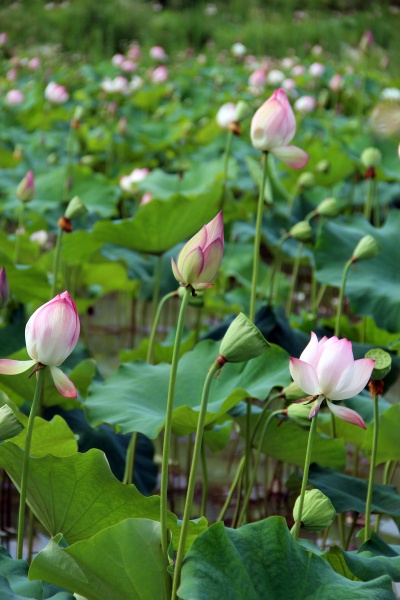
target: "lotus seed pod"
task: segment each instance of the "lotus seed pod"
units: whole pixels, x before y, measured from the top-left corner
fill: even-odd
[[[76,197],[72,198],[67,207],[64,216],[70,220],[86,214],[88,210],[77,195]]]
[[[314,187],[315,185],[315,175],[311,172],[303,172],[299,177],[297,181],[297,184],[299,188],[304,189],[310,189]]]
[[[303,509],[301,517],[301,526],[306,530],[316,532],[324,530],[331,525],[336,515],[336,511],[329,498],[316,488],[312,490],[307,490],[305,493]],[[295,503],[293,511],[293,517],[295,522],[297,521],[300,501],[300,496]]]
[[[379,149],[373,147],[369,147],[364,150],[361,155],[361,162],[367,169],[371,167],[375,167],[375,168],[381,164],[382,155]]]
[[[282,394],[285,399],[291,402],[302,398],[306,396],[305,392],[294,382],[293,382],[288,386],[284,388],[283,387]]]
[[[369,259],[374,257],[378,255],[380,251],[380,248],[376,240],[370,235],[365,235],[359,242],[354,250],[352,258],[353,262]]]
[[[319,215],[324,217],[331,218],[337,216],[340,212],[340,206],[337,200],[333,197],[328,197],[321,202],[317,207],[316,211]]]
[[[0,408],[0,442],[14,437],[20,433],[24,427],[20,421],[17,418],[12,410],[8,405],[5,405]]]
[[[259,330],[250,319],[249,319],[241,312],[234,320],[229,327],[220,345],[220,355],[228,362],[245,362],[260,355],[268,349],[270,345]]]
[[[289,232],[290,236],[298,241],[303,243],[308,242],[312,239],[312,229],[308,221],[300,221],[291,228]]]
[[[288,406],[287,410],[287,414],[290,420],[302,428],[309,429],[311,425],[311,421],[309,417],[310,413],[310,405],[303,402],[299,403],[294,402]]]
[[[365,356],[367,358],[371,358],[375,360],[375,365],[371,375],[371,379],[376,380],[381,380],[391,371],[392,358],[390,354],[382,349],[376,348],[368,351]]]

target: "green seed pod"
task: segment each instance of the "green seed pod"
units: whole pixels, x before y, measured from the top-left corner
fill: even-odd
[[[221,343],[219,353],[228,362],[245,362],[260,355],[268,349],[270,345],[256,326],[241,312],[234,320],[229,327]]]
[[[375,365],[371,375],[371,379],[376,380],[381,380],[391,371],[392,358],[390,354],[382,349],[376,348],[368,351],[365,355],[366,358],[370,358],[375,360]]]
[[[333,197],[328,197],[321,202],[317,207],[316,211],[318,215],[329,218],[336,217],[340,212],[340,206],[337,200]]]
[[[252,114],[252,110],[248,103],[244,101],[240,101],[236,104],[235,121],[240,122]]]
[[[0,408],[0,442],[14,437],[20,433],[24,427],[20,421],[17,418],[12,410],[8,405],[5,405]]]
[[[311,241],[312,237],[312,229],[308,221],[300,221],[291,228],[289,232],[290,236],[300,242],[307,242]]]
[[[311,411],[310,404],[302,403],[298,403],[294,402],[288,406],[287,410],[287,414],[290,420],[294,422],[297,425],[305,429],[309,429],[311,425],[311,420],[309,419],[310,409]]]
[[[375,168],[381,164],[382,155],[379,149],[373,147],[369,147],[364,150],[361,155],[361,162],[365,168],[375,167]]]
[[[355,249],[352,256],[353,262],[369,259],[374,257],[378,255],[380,251],[380,248],[376,240],[370,235],[366,235],[360,240]]]
[[[316,532],[324,530],[331,525],[336,515],[336,511],[328,497],[324,495],[321,491],[317,489],[305,491],[304,504],[301,519],[302,527],[306,530]],[[298,517],[298,513],[300,500],[300,496],[295,503],[293,511],[293,517],[296,523]]]
[[[315,185],[315,175],[311,172],[303,172],[299,177],[297,181],[297,186],[302,189],[310,189],[314,187]]]
[[[307,396],[295,382],[293,382],[288,386],[284,388],[283,387],[282,394],[285,399],[291,402],[302,398],[306,396]]]
[[[84,204],[83,204],[78,196],[71,199],[65,211],[64,216],[70,220],[86,214],[88,210]]]

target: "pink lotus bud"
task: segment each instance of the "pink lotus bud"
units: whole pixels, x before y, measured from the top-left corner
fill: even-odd
[[[286,164],[294,168],[303,168],[309,159],[308,154],[297,147],[288,145],[295,135],[296,129],[296,121],[285,91],[282,89],[278,89],[273,94],[256,112],[251,123],[251,139],[254,147],[264,152],[270,152]]]
[[[6,32],[2,32],[1,34],[0,32],[0,47],[2,47],[7,43],[8,39],[8,34]]]
[[[44,96],[47,101],[53,104],[63,104],[68,101],[69,95],[65,87],[54,82],[50,82],[45,89]]]
[[[151,202],[153,198],[152,194],[150,192],[146,192],[141,199],[140,204],[142,206],[147,204]]]
[[[314,111],[316,107],[316,99],[311,96],[302,96],[295,101],[294,106],[295,110],[302,113],[306,114],[310,113]]]
[[[264,86],[266,82],[266,70],[262,68],[259,68],[251,74],[248,81],[249,85],[254,86]]]
[[[150,53],[150,57],[157,61],[162,62],[167,61],[168,57],[163,47],[159,46],[153,46],[150,50],[149,55]]]
[[[8,281],[6,274],[5,267],[3,266],[0,270],[0,309],[4,308],[7,305],[9,298],[10,293]]]
[[[36,57],[31,58],[28,63],[28,67],[31,71],[35,71],[39,69],[41,65],[41,63],[40,58]]]
[[[132,72],[136,70],[137,68],[137,64],[131,60],[125,59],[120,66],[121,70],[125,72]]]
[[[362,36],[360,41],[359,44],[360,49],[364,51],[369,50],[367,49],[371,47],[375,44],[375,40],[371,30],[366,30]]]
[[[343,77],[340,73],[336,73],[331,79],[328,85],[329,85],[330,90],[334,92],[337,92],[341,90],[343,86]]]
[[[17,80],[17,70],[14,68],[13,68],[9,70],[6,75],[7,80],[12,82]]]
[[[80,331],[80,323],[75,304],[67,291],[58,295],[35,311],[28,321],[25,329],[26,347],[31,360],[21,361],[6,359],[0,360],[0,373],[8,375],[19,374],[36,365],[49,366],[56,387],[60,394],[66,397],[76,397],[77,393],[74,385],[58,367],[72,352],[78,340]]]
[[[12,89],[7,92],[6,96],[6,100],[7,104],[11,106],[14,105],[18,105],[24,102],[24,95],[21,91],[16,89]]]
[[[215,218],[206,225],[188,241],[181,251],[176,262],[171,257],[172,269],[175,278],[182,286],[186,286],[190,285],[194,290],[199,290],[211,287],[220,267],[223,258],[224,242],[224,232],[222,211],[220,211]]]
[[[17,188],[16,195],[21,202],[26,203],[32,200],[34,195],[35,187],[34,175],[32,170],[30,170],[23,179],[22,179]]]
[[[283,89],[290,91],[296,88],[296,82],[291,78],[287,78],[283,80],[282,85]]]
[[[128,50],[127,54],[129,58],[133,60],[133,61],[137,61],[139,59],[140,55],[140,47],[138,44],[134,43]]]
[[[299,76],[303,75],[305,73],[306,69],[304,65],[295,65],[292,70],[291,72],[292,76],[296,77]]]
[[[162,83],[168,80],[168,70],[166,66],[162,65],[157,67],[156,67],[151,74],[151,79],[153,83]]]
[[[216,117],[217,124],[222,128],[227,129],[232,122],[236,120],[236,106],[233,102],[229,102],[222,105],[218,111]]]
[[[125,56],[122,54],[116,54],[112,57],[111,61],[114,66],[120,67],[124,61],[125,60]]]
[[[318,62],[314,62],[316,63],[311,64],[309,68],[309,73],[314,77],[320,77],[324,74],[325,68],[323,64]]]

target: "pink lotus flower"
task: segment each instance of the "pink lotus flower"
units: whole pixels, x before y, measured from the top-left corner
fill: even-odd
[[[119,67],[121,66],[125,59],[125,57],[123,54],[117,53],[112,57],[111,61],[114,66]]]
[[[21,104],[24,100],[24,95],[21,91],[16,89],[12,89],[7,92],[6,96],[6,100],[7,104],[12,105],[17,105]]]
[[[63,104],[68,101],[69,95],[67,89],[63,86],[52,81],[46,86],[44,94],[45,98],[48,102],[54,104]]]
[[[41,64],[40,58],[38,57],[34,57],[28,61],[28,68],[32,71],[34,71],[40,68]]]
[[[6,73],[6,77],[8,81],[12,82],[17,80],[17,74],[18,76],[17,69],[13,68]]]
[[[140,55],[140,47],[138,44],[134,43],[129,47],[127,54],[129,58],[135,61],[136,61],[139,59]]]
[[[151,79],[153,83],[162,83],[168,80],[168,70],[166,66],[162,65],[157,67],[152,71],[151,75]]]
[[[308,154],[301,149],[294,146],[288,145],[295,135],[296,129],[296,121],[285,91],[282,88],[275,91],[271,97],[258,109],[253,117],[251,124],[251,139],[254,147],[264,152],[269,152],[281,160],[290,167],[299,169],[305,166],[309,159]]]
[[[250,86],[264,86],[266,82],[266,71],[264,68],[260,68],[250,74],[248,82]]]
[[[121,70],[128,73],[128,72],[132,72],[136,70],[137,69],[137,65],[134,61],[127,59],[125,59],[121,64],[120,66]]]
[[[58,295],[35,311],[28,321],[25,330],[26,347],[31,360],[23,361],[4,359],[0,359],[0,374],[13,375],[21,373],[32,367],[49,366],[56,388],[62,396],[72,398],[77,396],[75,386],[63,372],[58,367],[70,355],[78,340],[80,331],[80,323],[75,304],[67,291]]]
[[[153,46],[150,50],[149,54],[151,55],[149,56],[155,60],[162,62],[168,59],[168,57],[163,47],[159,46]]]
[[[336,92],[340,91],[343,87],[343,77],[341,74],[337,73],[332,76],[332,77],[328,85],[331,91]]]
[[[185,287],[189,285],[195,290],[201,290],[212,286],[221,264],[223,256],[224,244],[224,232],[222,211],[220,211],[215,218],[206,225],[188,241],[181,251],[176,262],[171,257],[173,275],[180,284]]]
[[[314,401],[311,408],[309,419],[315,417],[319,410],[322,402],[326,400],[329,409],[339,418],[365,428],[365,423],[359,414],[351,409],[333,404],[330,400],[338,401],[350,398],[360,393],[370,378],[375,363],[374,359],[365,359],[354,360],[351,342],[344,338],[339,340],[336,336],[329,339],[325,336],[319,342],[316,335],[312,331],[310,341],[302,353],[299,359],[290,358],[290,372],[294,381],[303,391],[311,396],[302,400],[309,402]]]
[[[304,65],[295,65],[292,69],[291,74],[295,77],[303,75],[305,73],[306,69]]]

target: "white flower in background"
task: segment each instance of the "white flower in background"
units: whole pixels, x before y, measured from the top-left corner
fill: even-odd
[[[237,58],[242,58],[246,54],[247,50],[245,46],[241,43],[237,42],[232,45],[231,50],[232,55],[236,57]]]

